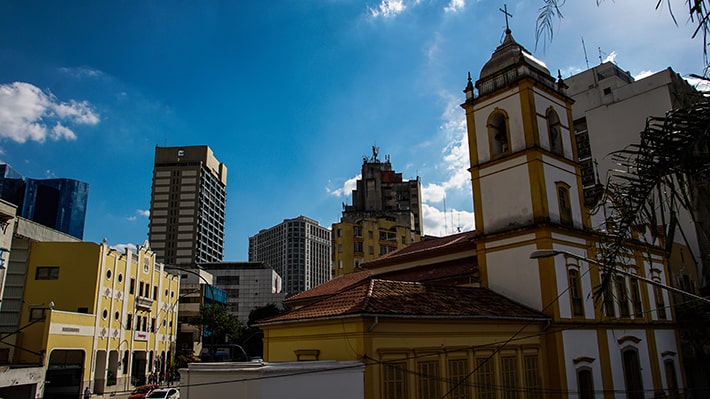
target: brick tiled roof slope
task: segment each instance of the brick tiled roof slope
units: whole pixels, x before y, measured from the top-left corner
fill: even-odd
[[[291,306],[303,302],[308,302],[320,298],[331,296],[345,289],[357,284],[370,277],[371,271],[365,270],[344,275],[328,281],[324,283],[286,299],[284,303]]]
[[[439,284],[456,285],[479,282],[478,275],[477,259],[473,257],[458,259],[399,270],[378,274],[373,270],[373,275],[381,279],[403,281],[417,282],[433,284],[437,283]]]
[[[337,294],[285,314],[259,321],[259,324],[267,324],[360,315],[429,317],[434,318],[462,318],[498,320],[537,320],[542,321],[550,319],[544,314],[531,309],[485,288],[428,285],[414,282],[395,281],[370,278]]]
[[[451,251],[457,247],[467,248],[472,246],[472,242],[476,235],[475,230],[437,238],[427,239],[422,241],[413,243],[379,257],[371,261],[363,263],[361,266],[367,269],[372,269],[384,264],[400,261],[405,258],[415,257],[424,253],[427,256],[431,256],[438,251]]]

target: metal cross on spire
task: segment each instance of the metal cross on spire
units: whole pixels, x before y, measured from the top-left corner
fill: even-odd
[[[507,4],[504,4],[504,8],[499,8],[499,12],[500,11],[505,15],[506,25],[506,33],[510,33],[509,22],[508,17],[512,18],[513,17],[512,14],[508,13],[507,8]]]

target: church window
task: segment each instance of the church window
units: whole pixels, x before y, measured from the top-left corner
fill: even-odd
[[[578,398],[583,399],[594,399],[594,389],[592,372],[588,367],[577,369]]]
[[[505,356],[501,358],[501,365],[503,388],[503,399],[518,399],[520,396],[520,390],[518,386],[517,360],[516,356]]]
[[[383,368],[383,398],[388,399],[408,399],[406,372],[406,362],[392,362],[390,363],[386,363]]]
[[[623,275],[616,275],[616,295],[619,302],[620,313],[620,317],[629,317],[630,313],[629,306],[629,301],[625,278]]]
[[[477,398],[482,399],[493,399],[496,397],[495,382],[495,376],[493,370],[493,362],[491,358],[480,358],[476,360],[477,366],[477,370],[476,374],[477,378]]]
[[[527,390],[527,399],[542,399],[540,376],[539,372],[538,355],[534,354],[524,355],[524,362],[525,382]]]
[[[466,399],[470,397],[468,394],[468,385],[465,383],[469,373],[466,359],[450,359],[448,363],[450,387],[449,386],[450,392],[449,397],[452,399]]]
[[[439,363],[436,361],[423,361],[417,363],[418,379],[418,398],[423,399],[439,399],[441,395],[439,387]]]
[[[489,118],[488,126],[490,143],[491,143],[491,152],[492,156],[500,155],[509,152],[510,148],[510,136],[508,126],[508,119],[506,114],[501,110],[496,110]]]
[[[610,286],[606,285],[603,289],[602,295],[603,297],[603,303],[605,315],[609,318],[615,318],[614,295]]]
[[[578,269],[574,268],[570,268],[568,271],[569,289],[570,296],[572,308],[572,315],[584,317],[584,309],[580,275]]]
[[[572,212],[569,191],[569,185],[563,182],[558,182],[556,185],[558,200],[559,211],[560,219],[560,224],[571,227],[573,225]]]
[[[633,310],[635,317],[643,317],[643,312],[641,296],[638,279],[634,278],[630,278],[630,290]]]
[[[666,377],[668,392],[668,397],[673,398],[679,398],[679,390],[675,364],[672,359],[666,359],[664,362],[664,366]]]
[[[644,399],[644,394],[643,385],[641,375],[641,367],[638,352],[635,348],[630,347],[623,350],[622,355],[624,378],[626,386],[627,399]]]
[[[656,304],[656,311],[659,319],[667,319],[666,312],[664,296],[662,289],[658,286],[654,286],[653,290]]]
[[[559,155],[563,155],[563,151],[562,132],[560,120],[558,115],[551,107],[547,112],[547,121],[549,138],[550,148],[551,151]]]

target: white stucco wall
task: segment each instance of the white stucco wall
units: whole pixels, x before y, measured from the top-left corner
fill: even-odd
[[[364,364],[356,361],[316,361],[312,362],[293,362],[273,363],[251,362],[207,363],[191,363],[188,369],[181,369],[181,398],[186,399],[227,398],[270,399],[275,398],[304,399],[362,399],[364,395]]]

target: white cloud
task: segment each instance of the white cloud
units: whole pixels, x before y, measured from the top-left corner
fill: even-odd
[[[343,186],[339,188],[334,190],[326,189],[331,195],[338,197],[342,197],[346,196],[351,195],[352,191],[356,188],[356,184],[357,180],[361,179],[363,175],[359,174],[358,175],[349,179],[344,182]]]
[[[143,218],[147,218],[151,215],[149,210],[144,210],[138,209],[135,211],[135,215],[132,215],[128,217],[127,216],[127,220],[132,221],[130,222],[136,221],[139,217]]]
[[[0,139],[6,138],[22,144],[28,140],[42,143],[48,138],[55,141],[60,139],[75,140],[77,135],[65,124],[86,125],[97,125],[101,119],[92,109],[89,103],[85,101],[78,102],[73,99],[68,102],[60,102],[52,93],[46,93],[34,85],[22,81],[0,85]]]
[[[424,231],[426,235],[442,236],[456,233],[462,231],[469,231],[475,229],[474,217],[473,213],[469,211],[453,209],[444,211],[424,203],[422,209],[424,225]]]
[[[422,202],[426,204],[437,203],[442,203],[446,196],[446,190],[444,186],[435,183],[431,183],[422,187]]]
[[[404,4],[403,0],[382,0],[380,4],[376,8],[368,7],[368,8],[372,17],[394,17],[402,12],[407,8]]]
[[[449,12],[454,13],[462,10],[465,6],[465,0],[450,0],[450,1],[446,7],[444,8],[445,12]]]

